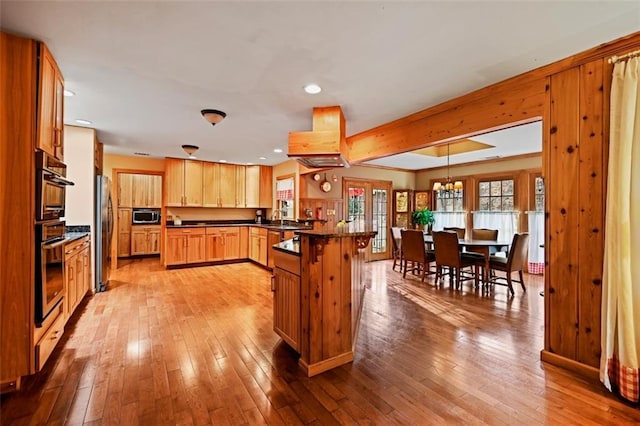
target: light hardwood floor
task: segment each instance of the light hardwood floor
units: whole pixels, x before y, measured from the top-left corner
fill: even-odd
[[[543,317],[542,278],[527,276],[529,290],[524,294],[517,285],[515,298],[507,297],[507,288],[498,286],[487,294],[473,289],[472,282],[464,283],[462,291],[452,291],[447,284],[435,286],[431,278],[422,285],[419,278],[391,271],[391,261],[374,262],[366,265],[371,287],[366,291],[354,362],[312,378],[306,378],[298,367],[296,356],[272,331],[272,301],[269,272],[248,263],[164,271],[155,258],[132,262],[115,272],[109,291],[87,298],[67,327],[61,343],[41,373],[25,379],[22,392],[1,397],[1,424],[252,424],[256,423],[297,424],[626,424],[640,423],[640,411],[609,394],[599,383],[592,383],[538,360],[543,343]]]

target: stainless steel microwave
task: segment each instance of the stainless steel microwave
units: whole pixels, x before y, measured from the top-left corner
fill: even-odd
[[[133,209],[132,214],[132,224],[160,224],[160,217],[161,219],[160,209]]]

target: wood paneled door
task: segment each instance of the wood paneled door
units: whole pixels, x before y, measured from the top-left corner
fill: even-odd
[[[376,181],[345,178],[343,181],[344,219],[350,221],[348,225],[351,229],[360,230],[372,230],[378,232],[367,249],[366,260],[378,260],[390,258],[391,252],[390,229],[391,225],[392,185],[390,181]]]

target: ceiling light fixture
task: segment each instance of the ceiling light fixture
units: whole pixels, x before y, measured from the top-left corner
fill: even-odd
[[[277,148],[272,151],[275,153],[282,153],[283,151],[282,149],[278,148]]]
[[[64,89],[63,91],[63,95],[66,97],[70,97],[75,96],[75,92],[74,92],[70,90]]]
[[[462,181],[458,181],[452,182],[450,175],[450,165],[449,144],[447,144],[447,178],[444,184],[440,182],[435,182],[433,186],[433,191],[438,193],[439,196],[448,198],[461,195],[463,189],[463,185]]]
[[[194,155],[195,152],[199,150],[199,146],[184,144],[186,145],[182,145],[182,149],[188,154],[189,158],[196,158]]]
[[[266,160],[266,157],[262,156],[258,158],[261,160]]]
[[[79,124],[87,125],[91,125],[92,123],[93,122],[88,120],[82,119],[76,119],[75,122]]]
[[[214,126],[219,123],[225,118],[227,114],[224,112],[219,110],[213,109],[202,109],[201,113],[205,120]]]
[[[322,90],[322,88],[318,85],[314,83],[311,83],[304,86],[304,91],[309,94],[317,94],[321,92]]]

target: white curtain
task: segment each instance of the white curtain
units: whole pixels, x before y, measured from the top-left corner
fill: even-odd
[[[638,256],[640,249],[640,58],[634,57],[626,61],[619,61],[614,65],[611,95],[610,139],[605,226],[605,243],[602,300],[602,322],[600,379],[609,390],[618,392],[623,398],[633,402],[639,402],[640,348],[640,263]]]
[[[544,236],[544,212],[534,211],[527,212],[528,217],[529,251],[528,272],[531,274],[544,274],[544,247],[539,247],[545,243]]]
[[[498,229],[498,240],[503,241],[511,242],[514,234],[517,232],[518,226],[518,220],[519,212],[507,212],[475,211],[473,214],[473,228],[477,228]]]
[[[466,228],[466,218],[467,214],[465,211],[457,212],[444,212],[434,211],[435,222],[432,228],[433,231],[441,231],[445,227],[455,227]]]

